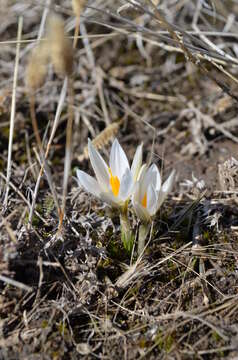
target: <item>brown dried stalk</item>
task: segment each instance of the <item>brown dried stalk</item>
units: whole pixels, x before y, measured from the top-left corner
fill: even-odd
[[[73,48],[76,48],[78,39],[80,23],[80,17],[83,10],[84,6],[86,2],[86,0],[72,0],[72,6],[74,13],[76,17],[76,24],[75,28],[74,37]]]

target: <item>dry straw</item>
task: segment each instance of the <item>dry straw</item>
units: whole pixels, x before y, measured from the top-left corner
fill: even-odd
[[[11,175],[12,159],[13,140],[14,132],[15,119],[16,103],[16,95],[17,87],[18,73],[20,54],[20,42],[22,34],[23,24],[23,17],[20,17],[18,23],[17,45],[16,50],[16,54],[14,72],[13,82],[12,101],[11,108],[10,125],[9,134],[8,153],[7,170],[6,191],[4,201],[4,206],[7,206],[8,202],[8,198],[10,179]]]
[[[81,14],[86,2],[86,0],[72,0],[72,7],[74,12],[77,17],[80,17]]]
[[[77,44],[78,37],[79,33],[80,21],[80,17],[85,5],[86,1],[87,0],[72,0],[72,6],[74,13],[76,17],[76,23],[74,36],[74,40],[73,47],[76,48]]]

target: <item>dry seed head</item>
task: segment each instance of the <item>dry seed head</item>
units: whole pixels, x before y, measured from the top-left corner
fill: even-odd
[[[73,50],[72,45],[68,38],[66,38],[64,30],[64,24],[62,19],[58,16],[52,15],[49,20],[48,29],[48,35],[50,55],[52,63],[54,67],[55,71],[58,75],[66,76],[70,76],[73,71]]]
[[[95,148],[99,150],[100,149],[108,144],[111,139],[115,136],[118,131],[120,126],[123,121],[122,119],[121,121],[112,123],[109,125],[92,140],[92,143]],[[78,161],[83,161],[83,160],[88,158],[88,146],[86,146],[83,151],[83,154],[78,157]]]
[[[72,0],[72,7],[75,14],[75,16],[80,17],[81,14],[83,9],[86,2],[86,0]]]
[[[48,47],[46,43],[41,43],[41,44],[34,48],[31,53],[28,62],[26,69],[25,78],[26,85],[28,89],[28,90],[32,90],[34,91],[40,87],[44,83],[45,77],[47,73],[47,66],[49,58],[49,54]]]

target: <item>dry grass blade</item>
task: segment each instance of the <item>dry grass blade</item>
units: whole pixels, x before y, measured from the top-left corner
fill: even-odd
[[[2,281],[12,286],[19,288],[19,289],[27,291],[27,292],[31,292],[32,290],[32,288],[24,284],[12,279],[2,275],[0,275],[0,281]]]
[[[72,7],[76,17],[76,24],[75,28],[74,37],[73,48],[75,48],[77,47],[77,43],[79,34],[80,26],[80,17],[86,2],[86,0],[72,0]]]
[[[4,201],[4,206],[6,207],[8,202],[9,184],[10,179],[11,175],[11,171],[12,151],[13,142],[14,130],[14,126],[16,107],[16,96],[17,86],[18,70],[20,54],[20,42],[22,34],[23,22],[23,17],[20,17],[18,21],[18,26],[17,41],[18,39],[16,50],[16,55],[14,73],[13,81],[12,100],[11,108],[10,129],[9,136],[8,155],[7,172],[6,191]]]
[[[69,87],[68,85],[69,93],[69,97],[68,112],[68,116],[66,132],[66,140],[65,153],[64,170],[63,189],[62,200],[61,215],[59,221],[59,231],[61,228],[64,216],[66,203],[66,199],[68,188],[68,183],[69,175],[71,167],[72,147],[72,134],[73,128],[74,114],[73,105],[74,99],[73,80],[71,77],[69,80]]]
[[[115,285],[120,289],[126,288],[127,287],[132,283],[136,283],[136,280],[147,273],[148,265],[146,269],[145,264],[140,258],[139,260],[134,263],[134,264],[129,266],[127,270],[117,279]]]

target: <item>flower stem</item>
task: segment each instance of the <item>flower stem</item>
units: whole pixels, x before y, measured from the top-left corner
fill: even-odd
[[[126,251],[130,254],[132,250],[134,241],[134,236],[131,230],[130,221],[129,223],[128,214],[128,204],[124,204],[126,205],[122,208],[121,207],[120,216],[121,232],[121,236],[122,242]]]
[[[144,249],[145,245],[145,241],[150,230],[150,223],[148,222],[143,222],[140,226],[139,230],[138,243],[138,255],[139,257],[142,253]]]

